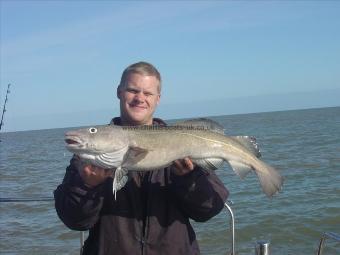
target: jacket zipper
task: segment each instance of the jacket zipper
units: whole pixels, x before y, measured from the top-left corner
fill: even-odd
[[[141,255],[144,255],[144,249],[145,245],[144,236],[142,236],[142,238],[140,242],[141,248]]]
[[[146,201],[142,201],[147,204],[146,205],[145,212],[142,212],[146,214],[142,216],[146,217],[145,218],[145,221],[144,219],[142,220],[141,237],[140,243],[141,251],[141,255],[146,255],[147,253],[145,249],[146,245],[145,244],[148,231],[149,220],[148,213],[150,205],[149,206],[151,199],[150,201],[150,196],[152,193],[153,192],[149,192],[150,186],[149,188],[149,184],[143,192],[146,192]],[[151,172],[147,174],[147,181],[146,183],[148,184],[150,183],[151,179],[152,172]],[[142,181],[142,183],[145,185],[145,175]]]
[[[145,219],[145,223],[144,221],[145,226],[142,226],[142,230],[141,249],[142,252],[141,253],[142,255],[146,255],[145,244],[147,238],[149,222],[148,212],[150,209],[151,200],[152,196],[152,192],[150,192],[150,189],[151,185],[147,187],[147,195],[146,204]],[[151,171],[148,176],[148,184],[150,184],[153,173],[152,171]]]

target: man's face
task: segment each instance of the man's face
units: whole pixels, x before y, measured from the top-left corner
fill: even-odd
[[[159,82],[155,76],[146,76],[136,73],[130,73],[127,78],[126,83],[121,85],[117,90],[117,95],[120,100],[120,108],[122,124],[125,125],[152,125],[153,114],[160,100],[159,87]]]

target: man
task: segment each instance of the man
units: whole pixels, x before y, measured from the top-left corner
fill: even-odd
[[[112,191],[112,170],[84,164],[74,155],[66,172],[63,182],[54,192],[56,210],[61,220],[70,228],[76,230],[89,230],[89,236],[84,245],[83,254],[94,254],[137,255],[141,254],[156,255],[187,255],[200,254],[194,231],[189,221],[190,218],[196,221],[206,221],[220,212],[229,193],[214,173],[206,171],[194,165],[189,158],[175,161],[171,167],[147,172],[139,172],[129,171],[128,175],[129,179],[125,186],[117,192],[117,199],[115,200]],[[161,83],[161,77],[157,69],[147,62],[139,62],[126,68],[122,75],[121,81],[117,89],[117,96],[120,101],[120,117],[112,119],[111,124],[120,125],[166,125],[163,121],[153,117],[154,112],[160,101]]]

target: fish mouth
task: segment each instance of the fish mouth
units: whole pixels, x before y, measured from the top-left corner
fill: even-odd
[[[82,143],[81,139],[77,138],[79,137],[69,136],[67,134],[64,140],[66,142],[67,146],[80,146]]]
[[[79,142],[72,139],[67,138],[66,140],[65,138],[65,142],[69,145],[75,144],[79,144]]]

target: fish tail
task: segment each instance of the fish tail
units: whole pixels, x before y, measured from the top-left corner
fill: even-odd
[[[257,170],[255,171],[259,179],[262,188],[265,194],[269,197],[271,197],[275,194],[279,192],[283,184],[283,178],[276,169],[263,162],[261,162],[261,170]]]

